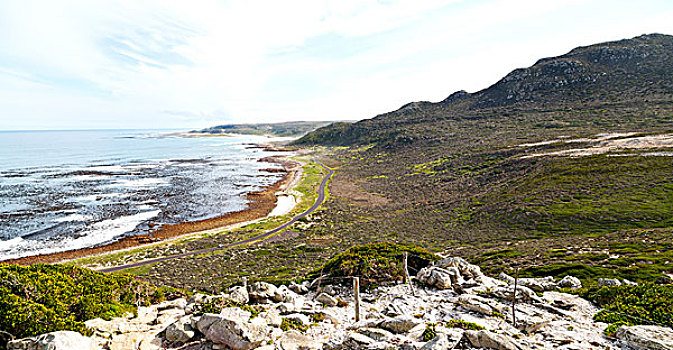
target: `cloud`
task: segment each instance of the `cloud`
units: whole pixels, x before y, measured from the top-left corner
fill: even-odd
[[[512,69],[534,63],[540,57],[561,54],[578,45],[638,35],[647,32],[673,33],[673,3],[655,0],[638,2],[595,0],[546,1],[518,0],[460,1],[456,0],[398,1],[321,0],[311,1],[227,1],[203,0],[194,2],[159,0],[135,1],[95,1],[73,0],[53,1],[19,0],[0,2],[0,113],[0,128],[120,128],[167,127],[194,128],[227,121],[273,121],[307,119],[361,119],[388,111],[412,100],[439,100],[457,89],[475,91],[490,85]]]

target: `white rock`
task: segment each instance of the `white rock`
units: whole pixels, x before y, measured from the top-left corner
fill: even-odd
[[[308,316],[304,315],[305,314],[293,313],[295,314],[291,314],[284,316],[283,317],[283,318],[289,320],[287,321],[292,321],[301,323],[303,325],[308,326],[312,323],[311,322]]]
[[[318,350],[322,349],[322,344],[294,330],[289,331],[284,333],[277,342],[279,350]]]
[[[466,331],[463,336],[470,342],[472,346],[479,348],[502,350],[519,350],[524,348],[508,337],[503,335],[484,330],[478,331]]]
[[[236,286],[229,289],[229,299],[234,302],[236,303],[243,304],[247,304],[249,301],[249,296],[246,288],[241,286]]]
[[[420,321],[414,318],[407,316],[400,316],[384,321],[381,323],[380,327],[390,331],[394,333],[404,333],[410,330],[415,327],[421,323]]]
[[[366,336],[376,341],[386,341],[390,339],[394,336],[393,333],[390,332],[383,329],[375,328],[362,328],[357,330],[357,332]]]
[[[250,287],[248,292],[249,298],[251,302],[260,303],[266,303],[273,299],[273,298],[277,297],[278,288],[271,284],[264,282],[254,282]]]
[[[35,337],[19,339],[18,340],[10,341],[7,345],[7,350],[71,350],[75,349],[80,350],[93,350],[97,348],[92,339],[84,336],[76,332],[70,331],[58,331],[40,335]]]
[[[622,284],[618,279],[614,278],[599,278],[597,282],[597,285],[602,286],[619,286]]]
[[[228,307],[222,309],[219,314],[221,316],[246,322],[250,319],[251,315],[251,312],[243,310],[237,307]]]
[[[439,333],[431,340],[424,345],[420,350],[449,350],[454,348],[460,341],[462,337],[462,332],[457,339],[449,337],[449,335],[443,333]]]
[[[321,293],[316,297],[316,301],[325,305],[326,306],[331,307],[339,305],[337,299],[326,293]]]
[[[616,337],[634,349],[639,350],[673,350],[673,329],[666,327],[643,325],[638,326],[623,326],[618,328],[615,334]]]
[[[191,339],[195,334],[195,332],[191,325],[192,320],[190,316],[184,316],[177,321],[171,324],[167,327],[165,331],[165,335],[166,339],[172,342],[177,342],[184,343]]]
[[[562,288],[566,288],[577,289],[582,287],[581,281],[577,278],[569,275],[564,277],[557,283],[558,287]]]
[[[224,344],[235,350],[246,350],[253,349],[260,346],[265,340],[268,332],[267,327],[262,325],[244,322],[240,319],[234,318],[229,318],[225,316],[212,314],[204,314],[197,323],[198,330],[209,340],[215,343]]]

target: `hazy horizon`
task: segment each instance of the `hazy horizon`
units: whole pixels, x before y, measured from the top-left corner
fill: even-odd
[[[221,124],[266,123],[305,120],[360,120],[391,111],[411,101],[439,101],[458,90],[473,92],[487,88],[512,70],[531,65],[541,58],[564,54],[576,47],[653,33],[673,34],[673,2],[652,0],[635,3],[630,1],[578,0],[553,2],[488,0],[479,1],[437,0],[418,2],[404,0],[375,2],[364,1],[254,2],[206,0],[188,4],[180,1],[96,2],[73,0],[58,2],[36,1],[5,1],[0,6],[0,130],[82,130],[157,129],[192,130]]]

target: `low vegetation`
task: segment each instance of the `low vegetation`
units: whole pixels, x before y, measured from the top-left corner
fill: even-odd
[[[331,277],[360,276],[361,285],[365,286],[371,284],[380,283],[384,281],[402,280],[404,278],[403,259],[404,254],[408,253],[408,267],[417,270],[428,265],[431,261],[438,260],[438,256],[416,246],[408,245],[401,245],[387,242],[354,246],[330,259],[320,270],[314,272],[313,276],[326,275]]]
[[[82,322],[98,317],[108,319],[128,313],[135,313],[138,305],[148,305],[162,300],[166,290],[157,288],[150,284],[136,280],[131,275],[111,275],[77,267],[38,264],[30,266],[6,265],[0,264],[0,329],[16,338],[22,338],[59,330],[72,330],[87,335],[91,333]]]
[[[657,285],[646,283],[635,286],[626,285],[610,287],[602,286],[593,286],[576,292],[581,296],[595,303],[603,309],[594,316],[594,320],[610,324],[605,333],[609,335],[613,334],[620,325],[655,325],[673,327],[673,285]]]

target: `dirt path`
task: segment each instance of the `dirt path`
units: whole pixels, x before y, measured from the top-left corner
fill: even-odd
[[[318,189],[318,197],[315,202],[310,208],[294,217],[289,221],[271,230],[254,237],[234,242],[226,245],[189,252],[158,258],[152,259],[130,264],[102,269],[98,271],[109,273],[137,267],[144,266],[160,262],[188,256],[197,255],[254,242],[266,240],[270,238],[275,234],[287,228],[298,220],[305,217],[314,211],[323,204],[326,196],[324,191],[329,180],[336,171],[317,161],[315,162],[329,172],[323,178]]]

